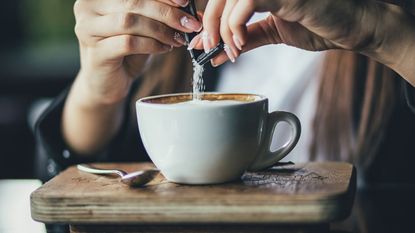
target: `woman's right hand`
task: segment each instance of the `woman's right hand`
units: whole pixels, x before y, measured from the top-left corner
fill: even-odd
[[[192,32],[200,30],[202,25],[191,16],[177,7],[184,6],[187,0],[77,0],[74,6],[76,22],[75,32],[79,40],[81,61],[81,69],[70,90],[63,109],[61,130],[64,140],[71,150],[82,156],[91,156],[104,149],[107,144],[117,135],[124,119],[124,104],[132,82],[144,69],[150,55],[167,52],[173,48],[183,45],[184,41],[181,32]]]
[[[81,69],[78,75],[77,85],[82,87],[83,95],[88,95],[89,99],[97,103],[110,104],[120,102],[127,94],[132,82],[143,70],[150,55],[168,52],[175,47],[181,46],[185,43],[181,32],[191,32],[200,31],[202,25],[190,15],[177,8],[187,4],[188,0],[76,0],[74,7],[76,22],[75,31],[79,41],[81,61]]]

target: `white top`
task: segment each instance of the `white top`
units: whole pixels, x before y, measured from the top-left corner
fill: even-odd
[[[269,45],[251,51],[239,57],[234,64],[228,62],[223,68],[218,86],[217,91],[222,92],[237,92],[259,94],[266,96],[269,100],[269,111],[274,111],[279,110],[292,112],[297,115],[300,120],[302,127],[302,133],[299,142],[295,148],[283,161],[304,162],[309,160],[309,147],[311,142],[312,132],[312,123],[315,113],[317,98],[319,72],[324,52],[312,52],[298,49],[284,45]],[[286,124],[281,124],[277,127],[275,135],[278,135],[278,139],[274,138],[271,148],[273,150],[277,149],[287,141],[290,133],[289,129]]]

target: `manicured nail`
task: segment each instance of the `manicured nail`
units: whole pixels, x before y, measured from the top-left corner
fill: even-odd
[[[173,0],[173,2],[174,2],[182,7],[186,7],[189,3],[189,0]]]
[[[210,62],[212,66],[213,67],[217,67],[218,66],[213,60],[212,58],[210,61]]]
[[[205,53],[208,53],[212,48],[211,41],[210,39],[207,31],[203,31],[202,34],[203,45]]]
[[[177,32],[175,32],[174,35],[173,39],[177,42],[183,45],[186,45],[186,42],[181,33]]]
[[[236,47],[240,50],[242,50],[242,44],[240,40],[237,36],[233,35],[233,40],[235,44]]]
[[[224,46],[224,50],[226,54],[232,63],[236,62],[235,61],[235,57],[229,46],[226,44]]]
[[[190,42],[187,49],[190,50],[194,49],[195,46],[199,43],[200,39],[200,35],[198,35],[194,37]]]
[[[193,31],[197,32],[201,31],[201,30],[203,26],[200,22],[192,18],[186,17],[188,16],[183,16],[180,20],[181,25],[186,28]]]

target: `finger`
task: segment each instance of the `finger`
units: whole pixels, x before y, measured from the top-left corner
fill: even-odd
[[[222,52],[210,61],[212,66],[213,67],[217,67],[221,65],[227,61],[229,60],[229,58],[226,54],[225,52]]]
[[[98,42],[96,48],[96,57],[101,57],[105,60],[118,59],[129,55],[138,54],[154,54],[168,52],[173,48],[169,45],[163,44],[156,40],[151,38],[142,37],[127,35],[121,35],[117,36],[106,38]]]
[[[166,4],[167,4],[177,7],[185,7],[189,4],[189,0],[157,0]]]
[[[158,21],[133,13],[114,13],[106,15],[88,18],[77,23],[75,27],[75,31],[78,37],[88,44],[93,44],[104,37],[108,37],[120,35],[129,35],[149,37],[157,40],[162,43],[178,47],[183,45],[185,42],[181,34],[164,24]]]
[[[269,25],[265,19],[263,20],[252,24],[247,27],[247,38],[249,35],[248,43],[246,43],[241,52],[244,53],[255,48],[260,47],[265,45],[274,44],[281,42],[281,40],[277,40],[277,37],[273,38],[273,40],[270,39],[270,35],[266,32],[270,30]],[[216,67],[226,62],[230,58],[225,54],[227,53],[222,53],[217,56],[211,60],[211,62],[212,66]]]
[[[255,12],[276,12],[277,15],[289,21],[295,21],[302,17],[302,14],[300,14],[305,5],[316,4],[312,1],[290,0],[276,0],[272,1],[266,0],[240,0],[234,7],[232,12],[229,18],[229,25],[230,29],[234,36],[234,40],[235,44],[240,43],[243,47],[247,42],[247,29],[246,25]]]
[[[202,24],[191,15],[178,8],[163,2],[155,1],[151,0],[126,0],[122,1],[116,0],[101,0],[107,4],[102,3],[96,8],[98,13],[102,15],[113,13],[129,12],[145,16],[161,22],[177,30],[189,33],[192,32],[197,32],[201,30]]]
[[[319,36],[306,28],[302,25],[296,22],[289,22],[270,16],[265,19],[252,24],[247,27],[247,43],[243,48],[242,53],[246,52],[259,47],[272,44],[277,44],[281,43],[310,51],[319,51],[329,49],[336,49],[340,47],[326,39]],[[223,53],[211,60],[212,66],[219,66],[228,60],[228,57]]]
[[[206,6],[205,11],[203,17],[203,27],[204,29],[202,33],[203,47],[206,53],[213,48],[219,43],[220,37],[220,20],[227,0],[216,0],[214,1],[209,1]]]
[[[255,11],[255,6],[253,1],[247,1],[241,0],[243,1],[238,1],[233,8],[228,20],[229,27],[233,35],[233,39],[236,46],[241,50],[241,49],[247,42],[247,29],[246,25],[254,13]]]
[[[246,51],[265,45],[282,43],[299,48],[311,51],[318,51],[339,48],[339,47],[329,40],[318,35],[299,23],[286,21],[277,17],[270,15],[265,19],[249,26],[248,35],[248,41]]]
[[[123,6],[126,8],[131,7],[129,6],[137,5],[141,4],[141,1],[157,1],[162,3],[168,5],[175,7],[184,7],[188,5],[189,1],[190,0],[121,0],[123,1],[117,0],[77,0],[80,1],[86,1],[90,3],[93,6],[97,13],[106,11],[107,12],[111,11],[111,9],[116,10],[114,9],[119,9],[120,5],[118,4],[122,4],[121,7]]]
[[[200,11],[197,11],[197,13],[198,19],[202,20],[203,23],[203,21],[204,13]]]
[[[188,46],[188,50],[197,49],[199,50],[203,48],[203,43],[201,34],[199,34],[195,36],[190,42]]]
[[[90,1],[82,0],[78,0],[74,2],[73,9],[74,15],[76,20],[78,20],[91,15],[95,15],[95,13],[93,9],[94,8]]]
[[[275,0],[271,1],[267,0],[242,0],[246,6],[250,5],[251,7],[253,6],[257,12],[273,12],[277,11],[286,12],[291,12],[294,10],[301,10],[301,9],[304,5],[311,4],[316,5],[316,1],[298,0]],[[332,1],[330,0],[323,0],[326,1]],[[319,0],[321,5],[322,2]]]
[[[232,62],[235,62],[235,60],[239,55],[240,54],[239,50],[236,46],[233,39],[233,35],[229,27],[228,19],[233,9],[238,0],[227,0],[222,15],[220,25],[220,34],[223,41],[225,43],[224,50],[227,55]]]
[[[281,39],[279,34],[277,30],[271,26],[269,22],[271,17],[268,17],[268,18],[257,22],[250,25],[247,28],[246,37],[247,35],[247,42],[244,48],[243,52],[246,52],[251,50],[265,45],[276,44],[281,43]]]

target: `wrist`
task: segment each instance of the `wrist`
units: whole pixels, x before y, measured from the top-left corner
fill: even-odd
[[[62,115],[61,131],[65,141],[71,149],[80,155],[92,155],[103,149],[112,138],[121,126],[124,115],[126,98],[114,98],[109,101],[108,96],[102,96],[92,90],[84,82],[85,80],[80,72],[72,86],[65,103]]]
[[[100,108],[105,107],[117,106],[123,103],[128,95],[130,89],[132,84],[132,80],[126,79],[118,79],[115,77],[108,77],[99,76],[92,74],[81,69],[74,82],[72,89],[75,89],[72,91],[77,93],[77,98],[79,102],[86,106],[95,106]]]
[[[413,24],[413,16],[404,11],[400,7],[393,5],[379,2],[375,2],[376,5],[377,19],[374,30],[372,43],[363,50],[359,52],[389,67],[411,82],[408,78],[411,79],[408,75],[408,67],[412,70],[414,60],[415,48],[415,28]],[[408,61],[410,64],[412,60],[412,65],[408,64]]]

